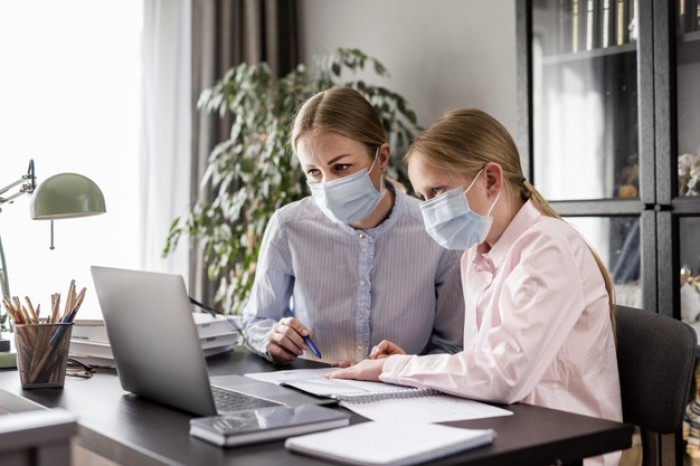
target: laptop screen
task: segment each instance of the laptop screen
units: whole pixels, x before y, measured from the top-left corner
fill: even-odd
[[[203,416],[216,414],[205,361],[192,315],[192,309],[183,278],[177,275],[96,266],[92,266],[91,271],[122,389],[150,399]]]

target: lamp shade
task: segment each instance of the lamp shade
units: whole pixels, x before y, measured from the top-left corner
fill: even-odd
[[[97,184],[90,179],[82,175],[73,173],[62,173],[51,176],[38,186],[33,194],[30,207],[32,219],[59,219],[81,217],[100,214],[106,212],[104,196]]]

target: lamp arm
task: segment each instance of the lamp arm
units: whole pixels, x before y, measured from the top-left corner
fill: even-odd
[[[6,263],[2,241],[0,237],[0,279],[1,293],[3,297],[5,296],[10,297],[8,273]]]
[[[27,174],[23,175],[20,179],[11,183],[0,190],[0,195],[3,194],[15,186],[20,185],[19,191],[8,197],[0,197],[0,205],[10,201],[25,193],[31,194],[36,189],[36,181],[34,163],[32,158],[29,163]]]

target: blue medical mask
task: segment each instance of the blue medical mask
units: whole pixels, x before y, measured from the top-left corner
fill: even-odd
[[[327,182],[308,183],[315,202],[329,219],[343,223],[351,223],[365,218],[371,214],[383,197],[386,191],[383,184],[381,190],[377,190],[370,179],[369,175],[378,157],[378,149],[374,160],[369,169],[363,169],[353,174]]]
[[[419,204],[427,233],[439,244],[444,248],[459,250],[468,249],[475,245],[483,242],[489,233],[493,220],[490,214],[500,197],[500,191],[486,216],[481,216],[470,209],[466,195],[480,175],[483,170],[481,170],[466,190],[459,188],[452,189],[443,195]]]

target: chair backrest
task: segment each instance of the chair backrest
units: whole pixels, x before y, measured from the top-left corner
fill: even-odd
[[[668,434],[676,432],[680,429],[688,400],[694,371],[697,340],[696,332],[688,325],[671,317],[624,306],[616,306],[615,315],[616,321],[617,353],[624,422],[635,424],[643,431],[650,431],[660,434]]]

